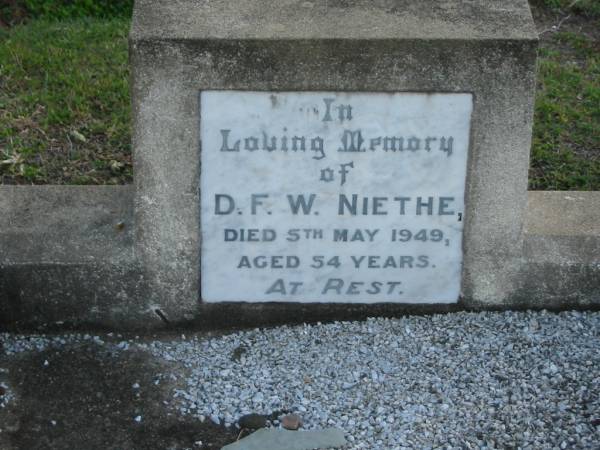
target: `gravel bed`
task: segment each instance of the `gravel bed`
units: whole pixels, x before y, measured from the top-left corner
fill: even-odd
[[[164,372],[156,375],[156,379],[173,384],[173,395],[166,405],[184,414],[226,425],[233,425],[242,415],[253,412],[268,415],[279,412],[295,412],[302,417],[305,428],[339,427],[345,431],[349,444],[345,449],[475,449],[510,448],[535,449],[600,448],[600,313],[567,312],[556,314],[543,312],[467,313],[309,325],[246,331],[210,338],[196,336],[168,341],[123,341],[113,346],[124,351],[131,346],[149,351],[166,364]],[[43,348],[49,340],[25,344],[7,335],[0,335],[6,353]],[[85,336],[100,344],[101,338]]]
[[[464,313],[395,319],[373,319],[362,322],[333,323],[248,331],[208,340],[192,340],[168,343],[154,342],[149,346],[157,356],[180,363],[189,370],[184,385],[176,393],[180,412],[231,424],[244,414],[252,412],[267,414],[280,410],[296,412],[304,418],[304,428],[341,427],[347,434],[351,449],[452,448],[599,448],[600,437],[600,313],[501,313]]]

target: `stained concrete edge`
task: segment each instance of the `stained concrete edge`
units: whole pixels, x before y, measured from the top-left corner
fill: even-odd
[[[73,264],[92,263],[96,261],[125,261],[133,259],[133,189],[131,185],[117,186],[5,186],[0,186],[0,265],[33,264]]]
[[[529,264],[541,264],[559,267],[585,266],[596,270],[600,270],[600,192],[594,191],[585,192],[581,191],[529,191],[528,196],[528,213],[526,218],[525,227],[524,257]]]
[[[0,186],[0,329],[35,329],[41,326],[133,330],[189,326],[196,329],[237,328],[307,322],[360,319],[371,316],[443,313],[465,310],[502,309],[600,309],[600,192],[529,192],[522,267],[517,268],[518,288],[507,302],[500,304],[478,304],[463,298],[457,305],[363,304],[294,304],[276,303],[252,304],[242,303],[204,304],[198,300],[197,307],[172,315],[168,304],[149,303],[147,273],[133,256],[133,231],[113,227],[115,221],[132,221],[132,188],[128,186],[108,187]]]
[[[526,234],[536,236],[600,236],[600,191],[528,191],[528,213],[526,217]]]
[[[386,0],[330,0],[326,2],[295,0],[279,0],[277,8],[273,8],[272,2],[264,0],[212,0],[208,2],[199,2],[195,0],[180,0],[176,2],[167,2],[156,0],[137,0],[135,4],[130,37],[135,41],[146,40],[252,39],[354,39],[397,39],[399,35],[406,38],[439,40],[458,39],[478,40],[537,39],[537,34],[528,4],[525,0],[504,1],[499,4],[498,0],[473,0],[467,5],[463,2],[441,2],[437,0],[422,0],[418,2],[390,2]]]

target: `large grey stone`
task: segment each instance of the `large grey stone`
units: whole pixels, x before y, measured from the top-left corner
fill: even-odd
[[[232,444],[226,446],[221,450],[304,450],[332,448],[340,447],[346,443],[342,430],[330,428],[330,429],[303,431],[291,431],[279,429],[262,429]]]
[[[569,305],[590,308],[600,306],[600,192],[529,192],[523,255],[524,262],[518,277],[518,288],[510,300],[504,304],[512,307],[523,305],[530,307],[537,307],[559,309]]]

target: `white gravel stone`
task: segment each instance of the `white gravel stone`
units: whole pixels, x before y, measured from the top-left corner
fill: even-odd
[[[565,312],[557,314],[543,312],[488,312],[406,317],[398,319],[372,319],[362,322],[340,322],[246,331],[210,338],[189,335],[177,341],[130,341],[86,335],[45,336],[0,334],[0,351],[7,355],[85,342],[104,346],[111,345],[115,352],[137,349],[149,351],[161,361],[161,372],[154,375],[155,383],[165,383],[174,390],[165,406],[204,421],[208,418],[216,424],[234,424],[243,414],[299,413],[306,429],[338,427],[344,430],[348,443],[345,450],[423,448],[468,449],[517,448],[541,449],[549,448],[596,449],[600,440],[600,312]],[[1,401],[3,406],[10,402],[12,394],[5,382],[6,394]],[[244,348],[243,357],[233,357],[240,348]],[[6,375],[0,371],[0,384]]]
[[[211,339],[189,338],[184,342],[152,342],[148,348],[157,356],[188,368],[189,372],[179,389],[188,393],[174,400],[173,406],[197,416],[205,415],[230,422],[249,412],[268,414],[278,411],[296,412],[302,416],[306,430],[334,426],[344,429],[349,443],[344,449],[457,448],[554,448],[568,442],[568,448],[595,448],[600,439],[600,395],[600,314],[573,312],[556,314],[543,312],[463,313],[310,325],[246,331]],[[240,344],[245,347],[244,358],[231,358]],[[189,408],[192,401],[197,409]]]

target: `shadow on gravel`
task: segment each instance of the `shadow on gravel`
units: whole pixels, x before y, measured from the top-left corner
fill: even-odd
[[[163,401],[171,395],[171,388],[162,383],[155,386],[156,374],[161,372],[160,366],[146,354],[131,350],[115,353],[102,346],[93,343],[37,352],[27,352],[3,361],[0,365],[8,369],[7,380],[15,397],[7,407],[0,411],[0,449],[103,449],[218,449],[237,438],[235,431],[218,427],[209,422],[202,423],[196,419],[179,417],[164,406]],[[134,419],[140,415],[140,422]]]

